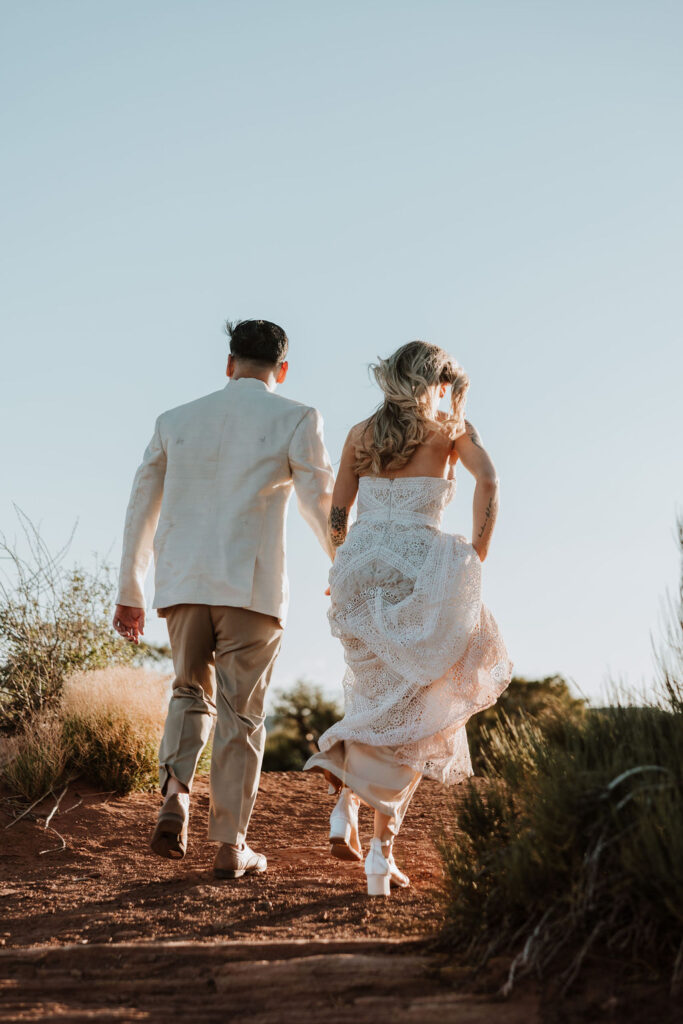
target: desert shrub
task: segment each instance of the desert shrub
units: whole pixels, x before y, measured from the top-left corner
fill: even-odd
[[[483,774],[486,765],[485,751],[490,748],[495,729],[504,721],[518,721],[522,716],[535,720],[542,729],[549,732],[553,731],[557,722],[569,718],[582,719],[586,711],[586,700],[573,696],[567,682],[559,674],[539,680],[528,680],[522,677],[514,677],[495,705],[472,717],[467,724],[466,729],[473,768],[476,774]]]
[[[320,735],[341,717],[341,710],[335,701],[327,699],[320,688],[300,679],[289,692],[281,692],[273,710],[270,730],[267,738],[263,766],[264,771],[300,770],[306,761],[317,749],[316,743]]]
[[[644,707],[618,701],[612,708],[587,710],[580,717],[556,716],[551,729],[525,715],[501,717],[481,755],[490,781],[484,788],[469,783],[439,843],[446,871],[444,942],[475,965],[499,953],[513,956],[507,987],[508,991],[517,973],[534,970],[543,975],[558,974],[565,989],[571,984],[591,950],[601,950],[668,979],[676,992],[683,979],[683,659],[681,601],[670,630],[677,643],[662,660],[662,698]]]
[[[108,714],[84,717],[76,716],[67,718],[63,724],[65,744],[71,753],[70,761],[76,774],[85,781],[104,790],[110,790],[118,794],[127,794],[133,790],[153,789],[158,780],[157,757],[158,743],[128,717]]]
[[[56,788],[69,778],[79,778],[103,789],[123,794],[136,790],[154,788],[158,779],[158,747],[164,719],[168,683],[158,674],[135,668],[118,666],[106,669],[75,674],[66,681],[61,702],[56,712],[33,717],[22,732],[10,739],[0,774],[5,787],[11,795],[27,800],[34,800]]]
[[[18,512],[24,538],[22,555],[17,545],[0,536],[0,557],[6,567],[0,578],[0,731],[9,732],[22,728],[31,717],[55,710],[59,704],[66,678],[77,671],[99,669],[109,665],[137,663],[166,656],[166,650],[148,645],[135,646],[127,643],[115,634],[111,624],[115,587],[114,575],[108,565],[96,563],[92,571],[64,565],[69,545],[52,555],[37,529],[26,516]]]
[[[32,718],[23,732],[7,740],[0,775],[4,787],[12,797],[31,803],[64,783],[68,777],[69,763],[68,749],[64,742],[61,722],[54,716]]]
[[[120,667],[113,667],[99,672],[79,673],[68,680],[60,710],[66,743],[74,773],[92,784],[121,794],[136,790],[153,788],[158,782],[158,748],[165,715],[167,686],[163,678],[151,672]]]

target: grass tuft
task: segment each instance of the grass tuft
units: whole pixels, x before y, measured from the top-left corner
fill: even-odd
[[[6,744],[5,760],[0,773],[3,783],[11,795],[30,802],[58,787],[67,778],[78,777],[96,786],[122,794],[155,787],[158,779],[157,754],[167,703],[167,681],[158,674],[140,669],[119,666],[72,675],[66,682],[61,703],[56,713],[36,717],[28,722],[23,732],[9,739]]]
[[[470,783],[459,806],[457,822],[443,835],[441,850],[446,868],[447,922],[444,935],[451,946],[478,963],[503,953],[515,956],[507,983],[510,990],[517,973],[535,970],[543,974],[561,965],[564,989],[575,979],[587,954],[596,947],[666,974],[676,991],[683,979],[683,715],[677,708],[618,706],[589,712],[581,721],[554,722],[550,735],[531,721],[503,722],[491,737],[486,769],[492,780],[485,792]]]
[[[64,782],[68,776],[69,760],[67,749],[63,741],[62,723],[54,716],[42,716],[30,721],[23,732],[6,740],[3,746],[4,758],[0,773],[3,784],[10,795],[23,801],[32,802],[47,794]]]

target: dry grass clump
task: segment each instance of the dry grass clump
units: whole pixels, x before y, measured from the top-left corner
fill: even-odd
[[[111,666],[105,669],[74,673],[66,682],[60,708],[61,717],[98,718],[109,716],[133,718],[141,727],[161,734],[168,704],[168,678],[154,671],[123,666]]]
[[[94,785],[120,793],[153,788],[158,778],[157,755],[167,703],[167,681],[155,673],[141,669],[136,670],[119,666],[76,674],[67,680],[60,710],[65,746],[70,750],[70,765],[74,773]]]
[[[62,783],[68,775],[69,760],[67,747],[64,742],[62,725],[56,717],[38,717],[29,722],[22,733],[7,739],[3,746],[3,763],[0,769],[0,778],[12,796],[31,802],[48,793]]]
[[[157,754],[168,697],[168,680],[156,673],[130,667],[116,666],[98,670],[77,673],[67,679],[60,705],[54,713],[37,717],[30,721],[21,733],[7,741],[4,766],[0,770],[3,783],[12,795],[28,800],[35,800],[69,779],[78,777],[96,786],[122,794],[141,789],[153,788],[157,781]]]

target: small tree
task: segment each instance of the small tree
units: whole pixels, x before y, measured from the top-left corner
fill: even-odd
[[[281,692],[272,713],[272,729],[268,737],[264,759],[264,770],[300,770],[310,755],[315,752],[319,736],[342,716],[338,702],[325,698],[321,688],[302,680],[298,680],[291,691]]]

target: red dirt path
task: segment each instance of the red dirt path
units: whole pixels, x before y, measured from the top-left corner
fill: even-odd
[[[435,783],[425,782],[414,800],[397,847],[397,859],[412,876],[412,888],[394,893],[389,900],[368,900],[362,864],[349,864],[330,859],[327,841],[328,816],[333,802],[320,778],[300,773],[264,773],[249,835],[251,845],[268,856],[268,873],[229,882],[215,880],[211,870],[217,845],[207,842],[208,782],[199,777],[193,794],[188,854],[180,864],[155,858],[147,845],[160,799],[149,793],[120,798],[78,792],[78,785],[64,799],[52,824],[66,838],[68,848],[59,852],[59,840],[34,822],[22,821],[2,833],[3,848],[0,860],[4,921],[0,927],[0,943],[8,947],[40,944],[183,939],[270,939],[423,936],[433,932],[439,920],[437,891],[442,870],[431,838],[442,814],[443,791]],[[367,839],[372,827],[370,811],[361,810],[361,825]],[[44,816],[50,803],[35,810]],[[84,804],[69,811],[82,795]]]
[[[397,861],[411,876],[413,886],[386,899],[366,897],[363,867],[331,859],[326,841],[328,816],[333,803],[319,777],[300,773],[264,774],[249,837],[251,844],[268,855],[268,874],[226,882],[212,878],[214,845],[207,842],[208,780],[199,778],[193,795],[189,854],[180,864],[156,859],[147,846],[160,798],[150,793],[116,798],[71,787],[52,823],[68,844],[62,851],[57,836],[42,828],[50,801],[6,831],[10,811],[0,812],[0,1021],[9,1022],[123,1021],[264,1024],[385,1024],[542,1024],[626,1020],[624,1000],[599,978],[588,996],[558,1006],[526,981],[506,1003],[494,994],[506,976],[508,961],[493,962],[475,994],[469,974],[428,948],[441,920],[439,889],[442,875],[434,840],[451,794],[429,781],[419,787],[397,845]],[[371,829],[370,811],[361,810],[361,833],[366,845]]]

